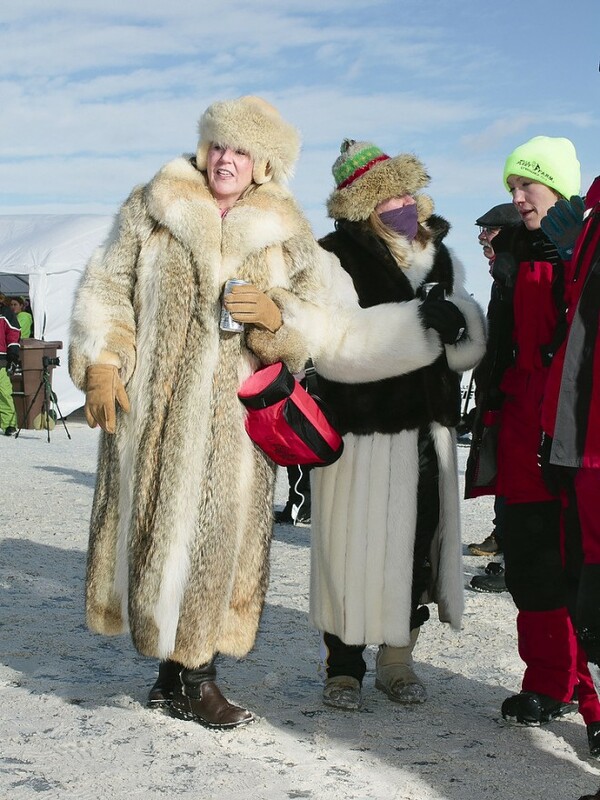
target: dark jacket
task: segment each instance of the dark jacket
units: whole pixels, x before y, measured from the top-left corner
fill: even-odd
[[[569,282],[568,338],[558,352],[552,365],[543,408],[543,424],[545,432],[554,437],[551,461],[562,466],[600,468],[600,203],[597,203],[586,220],[569,265],[571,278]]]
[[[510,393],[519,393],[529,373],[545,374],[565,334],[564,267],[554,249],[541,231],[529,231],[521,224],[500,241],[500,233],[493,242],[496,254],[492,272],[494,282],[488,313],[488,342],[485,356],[476,371],[477,403],[470,451],[465,474],[465,498],[488,494],[497,494],[497,440],[507,386]],[[520,460],[516,451],[513,455],[516,468]],[[544,379],[539,376],[540,386]]]
[[[456,425],[460,417],[460,375],[449,368],[444,353],[433,364],[392,378],[376,382],[353,384],[334,382],[319,376],[319,393],[328,405],[335,411],[338,428],[342,434],[395,433],[404,430],[415,429],[433,421],[451,427]],[[416,293],[403,271],[397,264],[387,248],[366,223],[338,220],[334,231],[320,241],[321,246],[338,257],[342,266],[351,276],[362,307],[371,307],[383,303],[415,300]],[[442,241],[450,227],[442,217],[433,216],[426,222],[434,235],[435,255],[432,266],[422,282],[442,282],[450,294],[454,285],[454,272],[451,256]]]

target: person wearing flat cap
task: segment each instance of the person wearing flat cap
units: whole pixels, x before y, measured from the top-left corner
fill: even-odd
[[[159,660],[158,677],[147,700],[151,707],[166,707],[173,716],[213,728],[234,728],[254,720],[254,713],[225,699],[216,681],[216,660],[223,655],[242,659],[254,645],[268,582],[276,466],[251,440],[244,429],[245,410],[236,393],[244,381],[262,365],[283,360],[292,372],[299,372],[310,357],[327,376],[342,379],[352,373],[367,381],[389,376],[405,360],[434,362],[447,347],[436,332],[423,328],[419,344],[407,341],[406,315],[390,302],[385,320],[360,307],[352,283],[335,258],[318,246],[308,223],[286,185],[299,154],[299,133],[264,99],[248,96],[212,103],[201,116],[196,154],[185,154],[164,165],[147,185],[135,187],[121,208],[109,238],[88,262],[74,304],[69,360],[71,378],[85,393],[87,423],[100,426],[98,473],[91,520],[86,582],[86,612],[88,627],[101,634],[129,633],[138,652]],[[473,329],[450,349],[465,368],[482,357],[481,334]],[[243,331],[220,328],[222,305]],[[230,278],[245,282],[224,295],[224,286]],[[413,302],[412,325],[419,325],[419,302]]]
[[[548,451],[551,440],[543,435],[542,411],[545,397],[552,392],[552,362],[564,343],[567,327],[564,256],[544,231],[541,223],[558,203],[580,194],[580,166],[572,141],[562,137],[537,136],[518,146],[506,159],[502,179],[522,220],[508,243],[500,248],[494,239],[495,256],[492,273],[502,295],[504,312],[496,318],[497,334],[490,339],[481,370],[485,372],[466,471],[466,498],[491,493],[505,497],[504,532],[505,582],[517,608],[518,649],[525,666],[520,692],[504,699],[500,713],[507,721],[527,725],[546,724],[578,709],[588,725],[600,722],[600,705],[586,662],[586,657],[576,637],[572,617],[572,599],[580,569],[576,526],[572,525],[573,490],[570,475],[549,469]]]
[[[412,654],[421,626],[429,616],[428,602],[436,602],[439,619],[459,630],[463,608],[463,583],[455,427],[460,417],[460,379],[466,361],[456,356],[486,342],[480,309],[464,287],[464,268],[443,242],[450,224],[433,213],[433,200],[422,192],[430,180],[423,163],[411,153],[390,157],[372,142],[346,139],[332,168],[335,185],[326,205],[336,229],[319,241],[323,248],[335,254],[354,285],[361,305],[386,319],[388,304],[393,301],[407,323],[394,347],[406,345],[420,352],[430,336],[444,346],[436,358],[400,359],[394,373],[382,380],[363,380],[357,373],[332,379],[317,366],[319,393],[334,413],[344,437],[344,453],[336,463],[313,473],[310,621],[322,634],[323,703],[341,709],[359,709],[366,666],[363,655],[366,645],[378,645],[375,684],[391,701],[408,705],[426,701],[426,688],[413,667]]]
[[[494,254],[494,249],[491,244],[491,240],[501,233],[502,229],[512,227],[520,222],[520,217],[515,207],[511,202],[497,205],[492,208],[482,216],[477,219],[475,223],[479,228],[478,240],[482,247],[484,257],[488,259],[491,271]]]
[[[520,215],[513,203],[503,203],[493,207],[474,222],[479,228],[478,240],[483,249],[483,255],[488,261],[490,274],[492,273],[495,257],[495,250],[491,240],[497,239],[496,244],[500,249],[507,249],[520,221]],[[493,556],[502,553],[503,543],[502,539],[503,533],[504,503],[502,497],[496,497],[494,503],[493,531],[480,543],[473,542],[467,546],[470,554],[477,556]],[[487,353],[495,352],[494,339],[497,333],[499,319],[505,313],[510,313],[510,300],[503,302],[505,296],[502,284],[493,279],[487,312],[488,332]],[[506,590],[503,568],[498,573],[495,565],[486,569],[486,575],[474,575],[469,585],[477,591],[501,592]],[[462,426],[468,430],[472,430],[473,422],[477,409],[477,403],[488,375],[488,370],[484,358],[472,375],[469,392],[472,384],[475,389],[475,407],[466,414]]]

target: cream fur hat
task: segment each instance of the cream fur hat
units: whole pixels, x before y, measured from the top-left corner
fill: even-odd
[[[300,139],[298,131],[291,125],[285,121],[274,107],[261,98],[253,96],[244,96],[233,100],[216,102],[210,105],[203,114],[199,123],[199,140],[196,156],[197,169],[205,170],[207,165],[207,153],[212,142],[248,153],[254,159],[253,180],[260,185],[271,180],[280,183],[291,177],[300,151]]]
[[[427,195],[416,195],[417,191],[427,186],[430,180],[424,166],[415,156],[408,154],[401,154],[395,157],[390,157],[374,144],[369,142],[344,139],[340,148],[340,154],[331,169],[337,186],[326,202],[330,218],[354,221],[366,220],[380,202],[389,198],[406,194],[414,195],[417,202],[420,223],[428,218],[433,211],[433,201]]]

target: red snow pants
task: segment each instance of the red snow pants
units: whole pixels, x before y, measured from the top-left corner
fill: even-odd
[[[504,547],[506,584],[518,609],[517,626],[519,654],[526,666],[521,689],[547,695],[559,701],[570,701],[577,686],[580,710],[586,723],[600,721],[600,704],[587,667],[587,657],[577,639],[573,623],[574,601],[581,565],[573,555],[577,548],[568,547],[569,561],[567,565],[566,538],[578,537],[577,525],[565,525],[564,503],[547,489],[537,462],[540,439],[540,411],[547,369],[527,371],[512,368],[506,373],[502,388],[507,394],[502,410],[498,447],[498,492],[506,497],[506,514]]]

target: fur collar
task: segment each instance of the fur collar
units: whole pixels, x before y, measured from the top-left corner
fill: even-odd
[[[402,258],[401,263],[397,263],[385,245],[366,222],[350,222],[346,220],[337,220],[335,224],[337,230],[346,235],[373,257],[372,266],[389,274],[395,283],[411,287],[411,291],[402,293],[403,299],[409,299],[421,284],[426,281],[432,268],[437,251],[450,226],[443,218],[433,215],[427,220],[424,226],[430,237],[425,239],[417,237],[412,243],[400,237],[400,243],[405,243],[405,248],[399,248],[399,254]],[[343,257],[338,253],[345,268],[349,268],[348,259]],[[355,270],[349,269],[354,276]]]
[[[223,257],[233,256],[240,262],[253,252],[281,244],[295,234],[303,223],[303,219],[288,189],[273,182],[258,186],[252,194],[236,203],[222,220],[217,203],[209,191],[205,173],[196,169],[192,157],[182,156],[165,165],[145,188],[145,197],[148,210],[151,216],[194,254],[212,246],[219,249]]]

